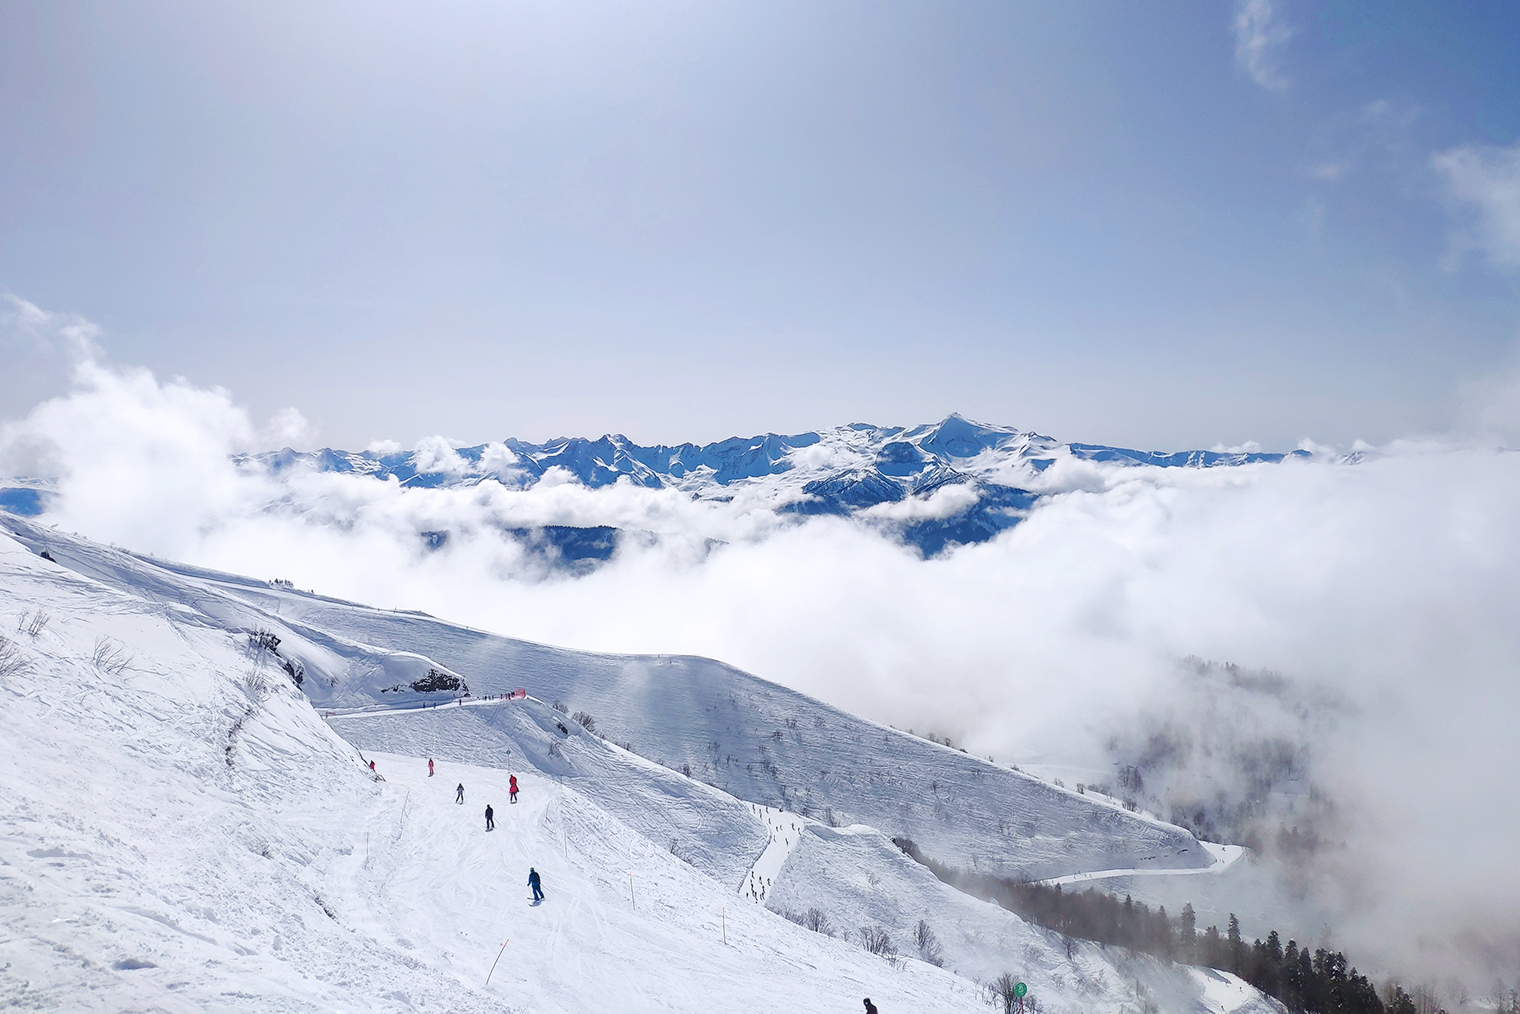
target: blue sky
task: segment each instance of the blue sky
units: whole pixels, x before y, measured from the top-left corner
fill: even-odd
[[[651,443],[862,421],[914,423],[958,412],[1075,439],[1163,447],[1381,440],[1457,427],[1473,386],[1514,369],[1520,291],[1520,4],[1303,4],[1256,0],[1163,9],[1119,4],[265,4],[234,11],[192,4],[8,4],[0,23],[0,288],[47,311],[89,319],[112,358],[229,389],[261,417],[293,404],[312,424],[306,443],[351,446],[442,433],[467,441],[619,431]],[[0,340],[0,418],[16,418],[61,381],[13,312]]]

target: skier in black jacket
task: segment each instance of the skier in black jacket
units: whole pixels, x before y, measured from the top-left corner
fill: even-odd
[[[541,888],[541,883],[540,876],[535,869],[530,867],[530,873],[528,879],[528,884],[531,888],[533,892],[535,904],[543,900],[544,894]]]
[[[463,804],[464,800],[464,787],[461,782],[456,789],[456,803]]]
[[[486,830],[490,831],[494,829],[494,812],[489,803],[485,810]]]
[[[865,1014],[878,1014],[876,1006],[871,1002],[870,998],[864,998],[863,1002],[865,1010]]]

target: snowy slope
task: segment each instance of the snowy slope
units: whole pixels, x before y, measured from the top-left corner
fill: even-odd
[[[1134,1007],[1139,989],[1168,1011],[1276,1009],[1236,980],[1078,946],[1070,957],[1048,933],[942,886],[870,827],[835,829],[797,815],[759,814],[742,801],[579,732],[538,701],[494,702],[322,718],[279,666],[279,655],[252,647],[237,599],[109,549],[68,541],[78,569],[40,559],[33,546],[0,534],[0,628],[8,637],[0,666],[0,736],[11,762],[0,767],[0,994],[17,1009],[322,1011],[857,1010],[866,994],[885,1012],[986,1010],[975,978],[1010,969],[1026,979],[1046,1010],[1114,1013]],[[902,941],[908,919],[928,918],[946,940],[946,968],[911,959],[893,964],[846,939],[808,932],[740,895],[747,871],[767,856],[773,828],[795,830],[772,889],[831,907],[837,927],[853,930],[874,920]],[[324,679],[323,665],[382,666],[386,653],[306,625],[292,635],[315,659],[307,681]],[[530,906],[524,881],[530,864],[544,875],[546,903]],[[337,733],[402,746],[406,753],[360,752]],[[506,803],[507,762],[521,780],[521,803]],[[485,832],[480,811],[494,802],[498,829]],[[458,782],[466,784],[467,805],[453,803]],[[424,753],[441,762],[430,779]]]
[[[914,840],[927,854],[945,863],[1005,875],[1043,879],[1096,870],[1201,868],[1214,861],[1188,831],[859,718],[711,659],[681,656],[623,656],[574,651],[505,638],[419,615],[359,606],[250,580],[139,558],[10,518],[3,522],[37,551],[45,549],[67,568],[192,609],[231,629],[275,631],[284,657],[301,661],[309,674],[303,689],[320,707],[341,708],[448,700],[451,694],[413,694],[406,685],[431,665],[459,675],[475,695],[498,695],[523,686],[542,701],[561,701],[596,718],[601,735],[655,761],[745,800],[839,823],[864,823]],[[484,723],[476,733],[508,750],[510,734]],[[403,749],[377,742],[374,749]]]

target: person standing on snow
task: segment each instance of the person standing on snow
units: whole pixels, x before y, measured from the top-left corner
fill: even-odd
[[[864,1002],[865,1014],[879,1014],[875,1005],[871,1002],[870,998],[864,998]]]
[[[494,812],[489,803],[485,810],[486,829],[488,832],[494,829]]]
[[[430,758],[428,761],[429,777],[432,777],[434,774],[434,761]]]
[[[532,888],[535,904],[540,902],[544,899],[544,894],[541,888],[541,881],[540,876],[535,869],[530,867],[530,873],[528,879],[528,885]]]
[[[509,783],[509,802],[514,805],[517,802],[518,786],[516,775],[511,775]]]
[[[456,789],[456,804],[463,804],[464,800],[464,787],[461,782]]]
[[[375,762],[372,759],[369,763],[369,769],[373,772],[375,772],[376,768]]]

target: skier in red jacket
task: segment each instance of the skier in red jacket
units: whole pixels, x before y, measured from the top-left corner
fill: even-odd
[[[428,761],[429,775],[431,778],[434,774],[434,762],[431,758]]]
[[[510,776],[509,789],[510,803],[517,803],[518,785],[515,775]]]

